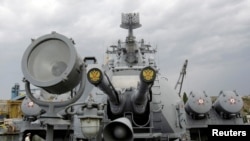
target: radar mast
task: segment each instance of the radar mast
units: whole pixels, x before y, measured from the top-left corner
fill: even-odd
[[[136,54],[137,46],[135,42],[135,37],[133,35],[133,29],[135,29],[141,27],[141,25],[139,19],[139,13],[130,13],[126,14],[122,13],[121,23],[120,27],[126,29],[128,29],[128,36],[126,38],[126,48],[127,54],[126,61],[130,64],[137,63],[138,61],[138,57],[137,59]]]

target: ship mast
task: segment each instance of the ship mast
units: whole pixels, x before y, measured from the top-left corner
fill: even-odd
[[[136,63],[138,62],[138,58],[136,57],[136,53],[137,47],[135,41],[135,37],[133,35],[133,29],[135,29],[141,27],[141,25],[139,19],[139,13],[132,13],[124,14],[123,12],[122,17],[121,22],[122,20],[122,22],[120,26],[121,28],[128,29],[128,36],[126,38],[126,52],[127,50],[126,58],[126,62],[130,64]]]

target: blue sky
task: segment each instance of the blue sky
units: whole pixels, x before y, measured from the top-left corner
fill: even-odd
[[[169,82],[174,87],[178,79],[182,65],[187,58],[188,60],[187,74],[184,80],[183,91],[187,92],[201,90],[210,95],[218,95],[221,90],[236,90],[239,94],[246,95],[250,95],[250,63],[250,19],[249,15],[250,11],[250,0],[206,0],[202,1],[198,0],[122,0],[105,0],[101,1],[95,0],[13,0],[1,0],[0,3],[0,91],[0,99],[9,99],[11,94],[11,88],[16,83],[20,83],[21,89],[25,89],[22,82],[23,75],[21,69],[21,60],[24,52],[31,42],[31,38],[36,38],[55,31],[75,40],[76,48],[79,54],[82,58],[86,56],[96,56],[99,63],[103,63],[104,53],[109,45],[116,43],[118,39],[124,40],[127,34],[126,30],[120,28],[121,17],[121,13],[136,12],[140,13],[141,28],[135,30],[134,33],[139,41],[143,37],[145,41],[158,49],[156,59],[162,73],[166,74]]]

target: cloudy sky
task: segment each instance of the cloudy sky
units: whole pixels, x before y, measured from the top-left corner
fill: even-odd
[[[171,86],[174,88],[179,76],[184,60],[188,59],[187,75],[184,80],[183,90],[190,94],[190,91],[205,91],[210,95],[218,95],[221,90],[236,90],[239,94],[246,95],[250,95],[250,14],[250,0],[153,0],[21,0],[0,0],[0,99],[9,99],[11,94],[11,88],[15,83],[19,83],[24,90],[23,75],[21,69],[21,62],[22,56],[25,50],[31,43],[31,38],[35,38],[55,31],[75,40],[76,48],[79,54],[82,58],[86,56],[96,56],[99,63],[103,63],[104,53],[108,46],[116,43],[118,39],[124,40],[127,35],[127,31],[120,28],[121,17],[121,13],[136,12],[140,13],[140,20],[142,27],[133,31],[139,41],[143,37],[145,41],[158,49],[156,60],[162,72],[166,74]]]

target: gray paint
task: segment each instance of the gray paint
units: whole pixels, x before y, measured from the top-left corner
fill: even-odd
[[[117,45],[112,45],[107,51],[107,59],[105,64],[101,65],[95,61],[92,63],[83,62],[82,70],[81,84],[82,86],[70,87],[76,94],[70,101],[67,96],[58,98],[64,100],[61,105],[58,100],[48,102],[42,99],[36,100],[34,96],[30,93],[29,81],[34,85],[36,85],[30,77],[29,71],[24,71],[24,75],[28,78],[26,81],[26,90],[30,99],[34,101],[40,108],[47,112],[38,116],[39,113],[30,111],[23,106],[26,116],[34,116],[37,120],[24,120],[21,129],[20,140],[27,131],[45,138],[39,131],[49,131],[48,136],[54,140],[60,140],[77,141],[80,139],[86,139],[81,130],[81,124],[80,119],[84,117],[101,117],[101,122],[100,131],[93,140],[97,141],[101,141],[104,135],[107,140],[122,140],[120,135],[118,139],[111,135],[114,127],[118,126],[119,132],[123,134],[129,133],[133,133],[132,137],[128,140],[135,140],[139,139],[168,141],[169,140],[181,140],[184,136],[189,137],[189,130],[195,129],[206,128],[210,124],[241,124],[241,118],[237,116],[226,120],[215,111],[215,108],[223,112],[237,112],[241,107],[240,103],[241,101],[239,97],[235,95],[240,104],[232,109],[228,109],[224,107],[223,103],[218,100],[211,109],[210,98],[201,93],[192,93],[194,97],[190,97],[189,100],[185,106],[178,94],[169,84],[165,76],[162,75],[153,56],[155,55],[156,49],[145,43],[143,39],[137,42],[133,34],[133,29],[140,27],[139,18],[139,14],[128,13],[123,15],[121,27],[128,30],[128,35],[124,42],[118,40]],[[84,80],[87,77],[86,74],[91,68],[98,68],[107,74],[107,80],[101,88],[96,85],[95,86]],[[140,75],[142,69],[149,66],[156,70],[156,78],[152,84],[141,84]],[[64,81],[60,75],[55,78],[61,80],[58,84],[53,83],[52,86],[56,85],[59,87],[53,87],[50,89],[56,93],[62,93],[62,90],[57,90],[75,79],[73,75],[69,81]],[[117,97],[113,93],[114,88],[117,92],[120,103],[110,103],[110,96]],[[207,114],[203,118],[198,120],[185,112],[199,114]],[[199,108],[195,102],[202,97],[205,103],[205,107]],[[71,59],[75,61],[66,63],[67,67],[77,63],[77,60]],[[24,53],[24,58],[30,55],[31,51]],[[104,130],[110,130],[110,132],[103,134]],[[66,68],[65,73],[67,73],[70,68]],[[135,102],[135,95],[139,102]],[[122,126],[128,127],[124,131]],[[27,64],[23,63],[23,69]],[[106,125],[113,125],[106,128]],[[31,50],[35,46],[31,45]],[[78,69],[73,67],[73,71]],[[75,78],[78,86],[77,82],[79,78]],[[63,132],[59,135],[55,133]],[[103,108],[98,107],[102,104]],[[43,85],[41,88],[46,89]],[[71,45],[70,49],[74,49]],[[46,43],[46,40],[41,41]],[[78,56],[74,53],[75,56],[73,58]],[[45,83],[45,86],[50,85]],[[71,53],[74,51],[68,51]],[[65,136],[60,135],[65,134]]]

